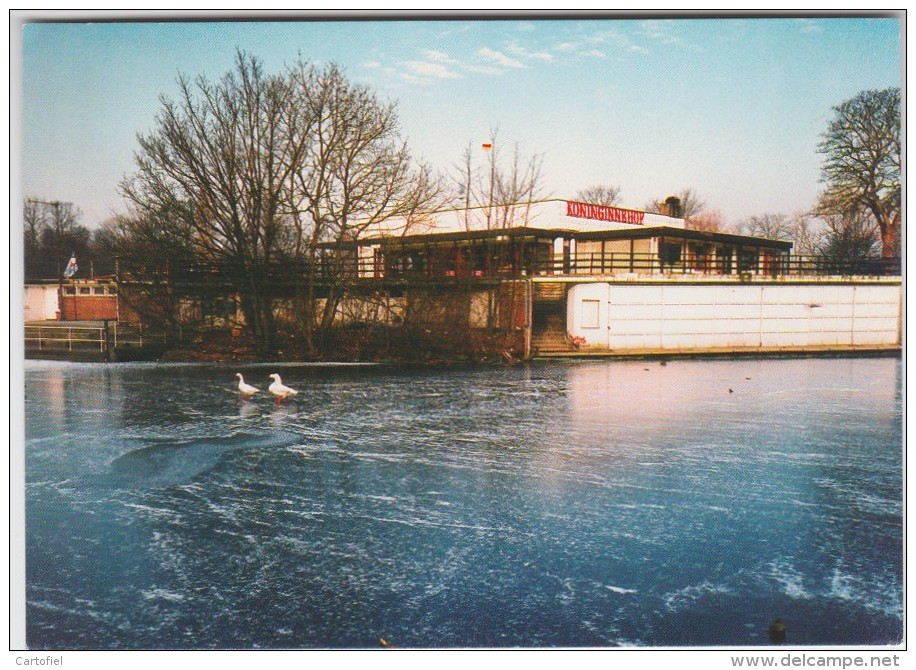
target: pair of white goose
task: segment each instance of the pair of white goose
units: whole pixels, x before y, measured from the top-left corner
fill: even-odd
[[[283,384],[278,374],[272,374],[268,376],[273,380],[268,389],[270,393],[274,396],[277,402],[278,402],[299,392]],[[236,376],[239,380],[238,387],[240,393],[244,398],[249,398],[261,390],[245,382],[242,374],[236,372]]]

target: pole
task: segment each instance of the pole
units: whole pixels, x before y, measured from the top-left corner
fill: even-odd
[[[493,151],[493,141],[482,144],[483,150],[489,153],[490,163],[489,196],[488,200],[489,200],[486,212],[486,226],[488,230],[492,228],[491,218],[493,213],[495,182],[495,159]]]

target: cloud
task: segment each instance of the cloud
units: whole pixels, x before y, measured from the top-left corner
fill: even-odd
[[[433,62],[412,60],[403,63],[410,71],[410,73],[405,73],[404,78],[409,81],[415,81],[415,79],[408,78],[417,76],[429,79],[437,79],[460,78],[461,75],[451,70],[442,64]]]
[[[801,32],[808,34],[824,32],[822,26],[814,20],[805,18],[797,19],[797,24],[800,28]]]
[[[458,61],[450,57],[446,53],[433,50],[427,50],[422,53],[430,61],[448,64],[458,64]]]
[[[557,44],[553,49],[560,52],[573,52],[578,48],[577,44],[570,42],[565,42]]]
[[[680,40],[674,33],[677,25],[675,21],[657,20],[645,20],[638,23],[640,31],[643,35],[653,40],[660,41],[664,43],[673,43]]]
[[[363,68],[374,69],[378,69],[382,67],[381,63],[377,61],[367,61],[362,64]]]
[[[478,74],[493,75],[501,75],[505,73],[506,69],[493,66],[483,65],[471,65],[464,66],[466,71]]]
[[[494,62],[498,65],[505,68],[525,68],[524,64],[507,56],[501,52],[495,51],[486,47],[483,47],[476,52],[478,56]]]
[[[537,28],[533,23],[527,22],[522,22],[517,25],[517,29],[520,31],[527,32],[533,31]]]
[[[646,48],[634,42],[628,37],[619,31],[615,30],[603,30],[586,37],[585,40],[592,44],[610,45],[625,51],[634,52],[649,52]]]
[[[592,50],[584,51],[580,52],[579,55],[587,57],[602,58],[606,58],[607,56],[605,53],[597,49],[590,49]]]
[[[554,61],[554,56],[545,52],[532,52],[517,44],[512,44],[507,47],[507,51],[508,51],[517,56],[529,59],[538,60],[549,63]]]

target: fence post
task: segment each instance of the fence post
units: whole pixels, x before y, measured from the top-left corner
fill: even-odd
[[[72,327],[71,327],[69,328],[68,329],[68,351],[72,352]]]
[[[110,362],[112,359],[112,354],[110,345],[109,340],[109,321],[110,320],[106,319],[103,321],[104,325],[104,330],[103,337],[99,339],[103,340],[101,344],[99,345],[103,347],[103,352],[105,355],[106,361]]]

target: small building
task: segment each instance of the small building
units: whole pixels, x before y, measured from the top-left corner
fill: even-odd
[[[61,300],[61,320],[66,321],[89,320],[119,320],[119,303],[117,286],[113,278],[94,278],[66,281],[63,286],[63,294]]]
[[[117,285],[113,277],[72,280],[46,280],[25,284],[24,315],[26,322],[50,320],[69,321],[119,321],[119,306]]]

